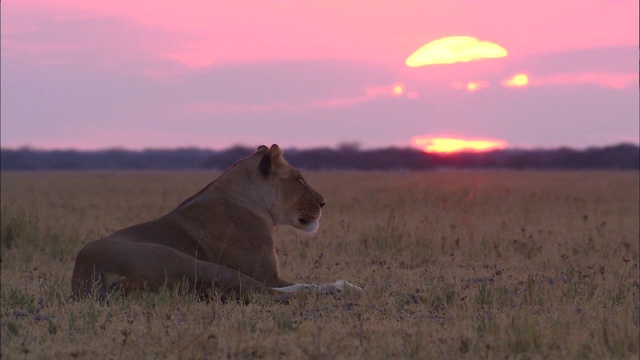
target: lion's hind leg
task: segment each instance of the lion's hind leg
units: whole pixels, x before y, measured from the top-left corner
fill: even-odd
[[[206,295],[215,292],[234,298],[246,298],[250,295],[258,293],[278,295],[276,291],[267,288],[260,282],[235,270],[215,264],[200,260],[172,248],[160,244],[131,242],[125,239],[104,239],[89,244],[82,249],[77,256],[72,279],[72,288],[77,298],[89,295],[91,286],[99,291],[99,296],[106,296],[111,290],[120,290],[125,293],[137,292],[146,290],[155,291],[165,287],[170,289],[187,284],[190,289]]]

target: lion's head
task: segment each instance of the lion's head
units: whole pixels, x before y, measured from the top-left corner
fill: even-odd
[[[282,152],[278,146],[274,144],[269,148],[265,145],[258,147],[253,155],[240,161],[224,175],[219,178],[216,182],[225,182],[224,188],[236,190],[228,192],[242,198],[235,199],[246,204],[255,210],[259,207],[270,215],[274,225],[288,225],[300,230],[312,233],[318,229],[321,210],[325,203],[323,196],[316,191],[307,183],[299,170],[291,166],[283,157]]]
[[[269,150],[266,146],[260,146],[254,156],[260,157],[259,170],[265,181],[273,186],[277,197],[276,201],[279,218],[275,220],[277,224],[286,225],[308,232],[313,232],[318,229],[321,210],[325,203],[323,196],[312,188],[305,180],[300,171],[287,163],[284,159],[278,146],[274,144]]]

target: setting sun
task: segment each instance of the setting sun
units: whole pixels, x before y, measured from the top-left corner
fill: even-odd
[[[407,58],[406,65],[410,67],[416,67],[437,64],[451,64],[459,62],[466,62],[483,59],[498,58],[507,56],[507,51],[503,48],[495,43],[484,41],[480,41],[474,37],[464,36],[450,36],[433,41],[420,48]]]
[[[467,151],[468,152],[483,152],[503,149],[507,147],[507,142],[502,140],[488,139],[468,139],[440,136],[425,135],[423,136],[418,136],[411,139],[412,145],[428,153],[451,153]]]

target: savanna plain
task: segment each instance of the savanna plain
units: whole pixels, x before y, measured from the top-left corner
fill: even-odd
[[[247,303],[200,298],[182,291],[165,291],[125,297],[113,293],[105,299],[71,299],[70,279],[75,255],[84,244],[120,228],[161,216],[216,178],[217,172],[7,172],[1,174],[1,358],[6,359],[36,358],[41,359],[81,358],[128,359],[165,358],[187,359],[300,358],[324,359],[379,358],[459,359],[494,358],[551,359],[637,359],[639,354],[639,172],[434,171],[430,172],[304,172],[309,183],[327,198],[320,229],[313,237],[283,227],[275,233],[282,277],[298,283],[328,283],[343,278],[365,289],[361,299],[301,295],[286,305],[259,297]]]

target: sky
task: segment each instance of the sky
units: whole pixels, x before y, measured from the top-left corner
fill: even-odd
[[[582,148],[639,142],[638,59],[638,0],[485,0],[275,1],[150,1],[22,0],[2,2],[0,9],[1,123],[1,148],[69,149],[92,150],[112,148],[131,149],[193,147],[221,149],[236,145],[253,146],[276,143],[283,147],[309,148],[358,143],[363,148],[406,147],[427,136],[475,140],[494,139],[511,148]],[[426,45],[423,66],[407,59]],[[430,63],[426,60],[446,53],[451,58],[449,63]],[[453,45],[452,40],[472,38],[472,44]],[[483,44],[497,55],[490,57],[480,48]]]

